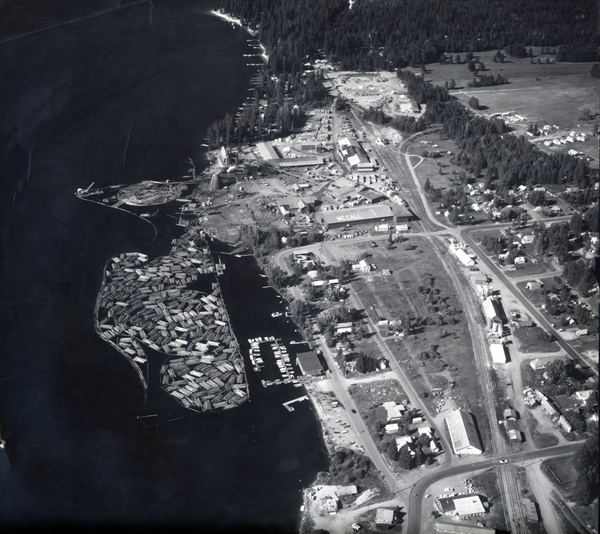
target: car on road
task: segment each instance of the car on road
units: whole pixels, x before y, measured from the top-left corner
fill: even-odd
[[[502,464],[507,464],[508,462],[508,460],[504,459],[502,460],[500,460],[499,463]]]
[[[351,409],[351,412],[355,414],[357,413],[355,409]]]

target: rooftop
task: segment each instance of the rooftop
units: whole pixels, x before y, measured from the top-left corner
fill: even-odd
[[[446,417],[446,421],[449,431],[453,447],[456,454],[460,454],[464,453],[471,454],[481,454],[483,451],[475,426],[472,414],[459,409],[452,412]]]
[[[297,355],[297,361],[304,375],[313,375],[321,373],[322,369],[320,362],[317,355],[313,350],[309,352],[299,353]]]
[[[388,219],[393,217],[393,213],[391,209],[388,205],[382,204],[373,206],[352,208],[338,210],[326,211],[321,213],[321,217],[326,224],[333,224],[342,222],[373,221],[380,219]]]

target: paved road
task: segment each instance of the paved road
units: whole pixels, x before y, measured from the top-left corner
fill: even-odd
[[[358,412],[357,407],[347,390],[349,383],[342,375],[340,370],[324,340],[323,336],[319,336],[324,357],[330,370],[330,376],[332,389],[339,401],[344,406],[350,422],[355,430],[359,440],[365,451],[365,453],[373,462],[377,468],[382,474],[386,482],[395,494],[399,487],[396,477],[388,466],[386,461],[382,454],[378,449],[366,426]]]
[[[475,360],[481,379],[484,405],[490,425],[493,453],[498,458],[507,457],[508,449],[506,441],[497,424],[495,398],[489,364],[490,360],[488,342],[482,321],[481,307],[472,289],[455,262],[446,258],[446,249],[440,238],[441,234],[452,235],[462,238],[479,256],[540,324],[546,326],[549,331],[553,331],[552,327],[516,289],[506,276],[494,265],[474,242],[470,236],[471,232],[512,226],[508,224],[493,224],[465,229],[451,228],[436,221],[414,170],[409,153],[399,153],[414,136],[402,142],[399,148],[373,146],[375,154],[392,175],[408,178],[402,181],[403,192],[408,198],[414,213],[419,217],[425,232],[418,232],[429,241],[455,285],[469,324],[475,355]],[[459,473],[494,466],[498,466],[498,478],[507,516],[507,524],[515,534],[527,532],[516,475],[511,465],[499,465],[497,460],[493,459],[450,468],[446,465],[436,473],[422,479],[415,487],[414,495],[411,491],[407,528],[409,532],[419,532],[420,528],[422,497],[423,493],[419,488],[424,488],[436,480]],[[347,392],[347,384],[341,376],[330,352],[325,349],[330,366],[336,395],[347,408],[351,423],[358,432],[366,452],[372,459],[390,486],[396,488],[397,480],[373,441],[360,417],[351,411],[357,409]],[[376,339],[382,350],[386,354],[401,384],[415,406],[428,413],[382,338],[376,332]],[[537,458],[572,452],[581,444],[572,444],[563,449],[556,448],[516,455],[515,458]],[[283,256],[290,251],[282,251],[276,255],[276,262],[283,267]],[[569,354],[579,355],[562,339],[561,345]],[[370,241],[372,236],[365,236],[352,241]],[[352,297],[364,308],[353,291]],[[557,222],[564,218],[554,218],[550,222]],[[368,131],[365,124],[361,123],[364,129]]]
[[[583,442],[579,442],[563,446],[555,447],[507,456],[500,458],[478,461],[474,461],[435,472],[422,478],[413,486],[408,505],[408,510],[406,534],[421,534],[420,522],[422,511],[423,497],[428,487],[434,483],[445,478],[461,474],[469,473],[495,467],[499,467],[501,471],[521,461],[539,459],[565,455],[575,453],[579,448],[583,446]],[[510,464],[504,465],[500,465],[499,460],[508,460]],[[465,458],[465,462],[469,461]]]
[[[479,259],[485,263],[498,279],[502,281],[507,288],[536,321],[540,325],[555,336],[559,345],[574,359],[579,361],[584,367],[589,367],[589,363],[566,341],[562,338],[557,330],[552,325],[539,311],[513,284],[475,242],[470,234],[477,230],[470,228],[461,230],[461,237],[472,249],[478,255]],[[598,375],[598,368],[590,367],[593,373]]]

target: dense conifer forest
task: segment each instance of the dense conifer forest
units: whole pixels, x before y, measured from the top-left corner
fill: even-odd
[[[507,49],[509,55],[526,57],[529,46],[553,47],[556,51],[558,61],[595,61],[598,57],[598,3],[594,0],[525,0],[521,2],[510,0],[422,0],[417,2],[405,0],[299,0],[292,2],[277,0],[222,0],[220,7],[259,31],[258,38],[269,50],[269,65],[276,73],[301,71],[305,62],[323,52],[328,59],[339,64],[342,69],[372,70],[404,68],[438,61],[441,55],[490,50]]]
[[[433,125],[441,125],[442,134],[456,140],[460,148],[455,161],[495,190],[496,194],[507,197],[509,189],[519,185],[550,184],[573,184],[579,191],[565,199],[575,206],[589,205],[595,201],[594,183],[598,180],[598,171],[590,169],[586,161],[561,153],[548,154],[539,150],[522,137],[504,135],[510,131],[502,120],[475,116],[443,87],[432,85],[410,71],[396,67],[446,60],[446,54],[465,52],[464,60],[472,62],[474,52],[502,48],[509,54],[526,57],[530,46],[555,47],[558,60],[589,61],[597,57],[597,3],[589,0],[526,0],[519,4],[505,0],[482,2],[470,0],[406,2],[402,0],[354,1],[351,8],[348,0],[301,0],[293,3],[270,0],[223,0],[220,7],[257,30],[259,39],[267,47],[269,62],[263,69],[256,87],[253,102],[236,118],[228,116],[209,127],[208,137],[210,146],[229,145],[287,134],[301,123],[303,106],[328,98],[319,71],[303,75],[305,63],[322,52],[343,69],[395,69],[416,103],[425,106],[426,111],[418,120],[411,116],[386,117],[380,108],[363,111],[363,118],[380,124],[386,123],[405,133],[420,132]],[[506,83],[506,78],[485,80],[485,86]],[[261,111],[259,104],[262,99],[265,105]]]

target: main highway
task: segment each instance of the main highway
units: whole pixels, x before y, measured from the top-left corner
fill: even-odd
[[[463,229],[460,233],[462,238],[472,249],[494,274],[498,279],[502,281],[507,288],[519,301],[537,323],[545,328],[547,332],[554,334],[558,344],[574,359],[579,361],[585,367],[589,367],[592,372],[598,375],[598,369],[591,366],[581,356],[567,341],[563,339],[551,322],[526,298],[520,292],[508,278],[481,249],[470,235],[478,229],[468,228],[470,229]]]
[[[524,296],[520,294],[511,282],[493,263],[473,240],[470,233],[488,228],[498,229],[508,225],[483,225],[477,228],[461,229],[446,226],[435,219],[410,159],[412,155],[406,152],[407,143],[419,134],[415,134],[402,142],[398,147],[372,145],[374,152],[389,174],[397,177],[413,211],[420,221],[423,231],[417,233],[428,241],[446,271],[453,281],[462,304],[472,338],[476,366],[480,377],[484,407],[489,423],[493,458],[457,465],[455,459],[417,482],[410,492],[408,505],[407,532],[415,534],[421,532],[422,500],[426,489],[436,481],[454,475],[493,467],[497,468],[499,485],[503,498],[507,524],[513,534],[526,534],[527,530],[516,473],[511,464],[499,464],[500,459],[513,461],[551,457],[575,452],[583,444],[579,443],[513,455],[509,455],[507,442],[497,422],[496,401],[491,374],[489,347],[480,303],[456,262],[448,258],[441,236],[445,234],[462,238],[535,319],[550,332],[554,331],[561,346],[574,358],[579,358],[577,352],[556,333],[553,327]],[[399,485],[399,481],[376,446],[360,416],[354,412],[356,408],[347,391],[347,384],[324,343],[321,339],[330,368],[334,391],[347,410],[351,422],[360,437],[363,447],[395,493]],[[376,333],[376,340],[383,353],[388,355],[391,366],[414,405],[428,414],[396,361],[391,355],[384,340]],[[357,123],[364,132],[373,138],[377,135],[373,125],[367,124],[357,118]],[[284,269],[284,256],[291,253],[290,249],[277,253],[275,260]],[[327,243],[297,249],[318,251],[316,247],[326,248]],[[360,301],[355,293],[351,292],[352,297],[360,306]],[[352,240],[372,240],[371,236]],[[448,451],[448,446],[444,443],[444,449]]]

